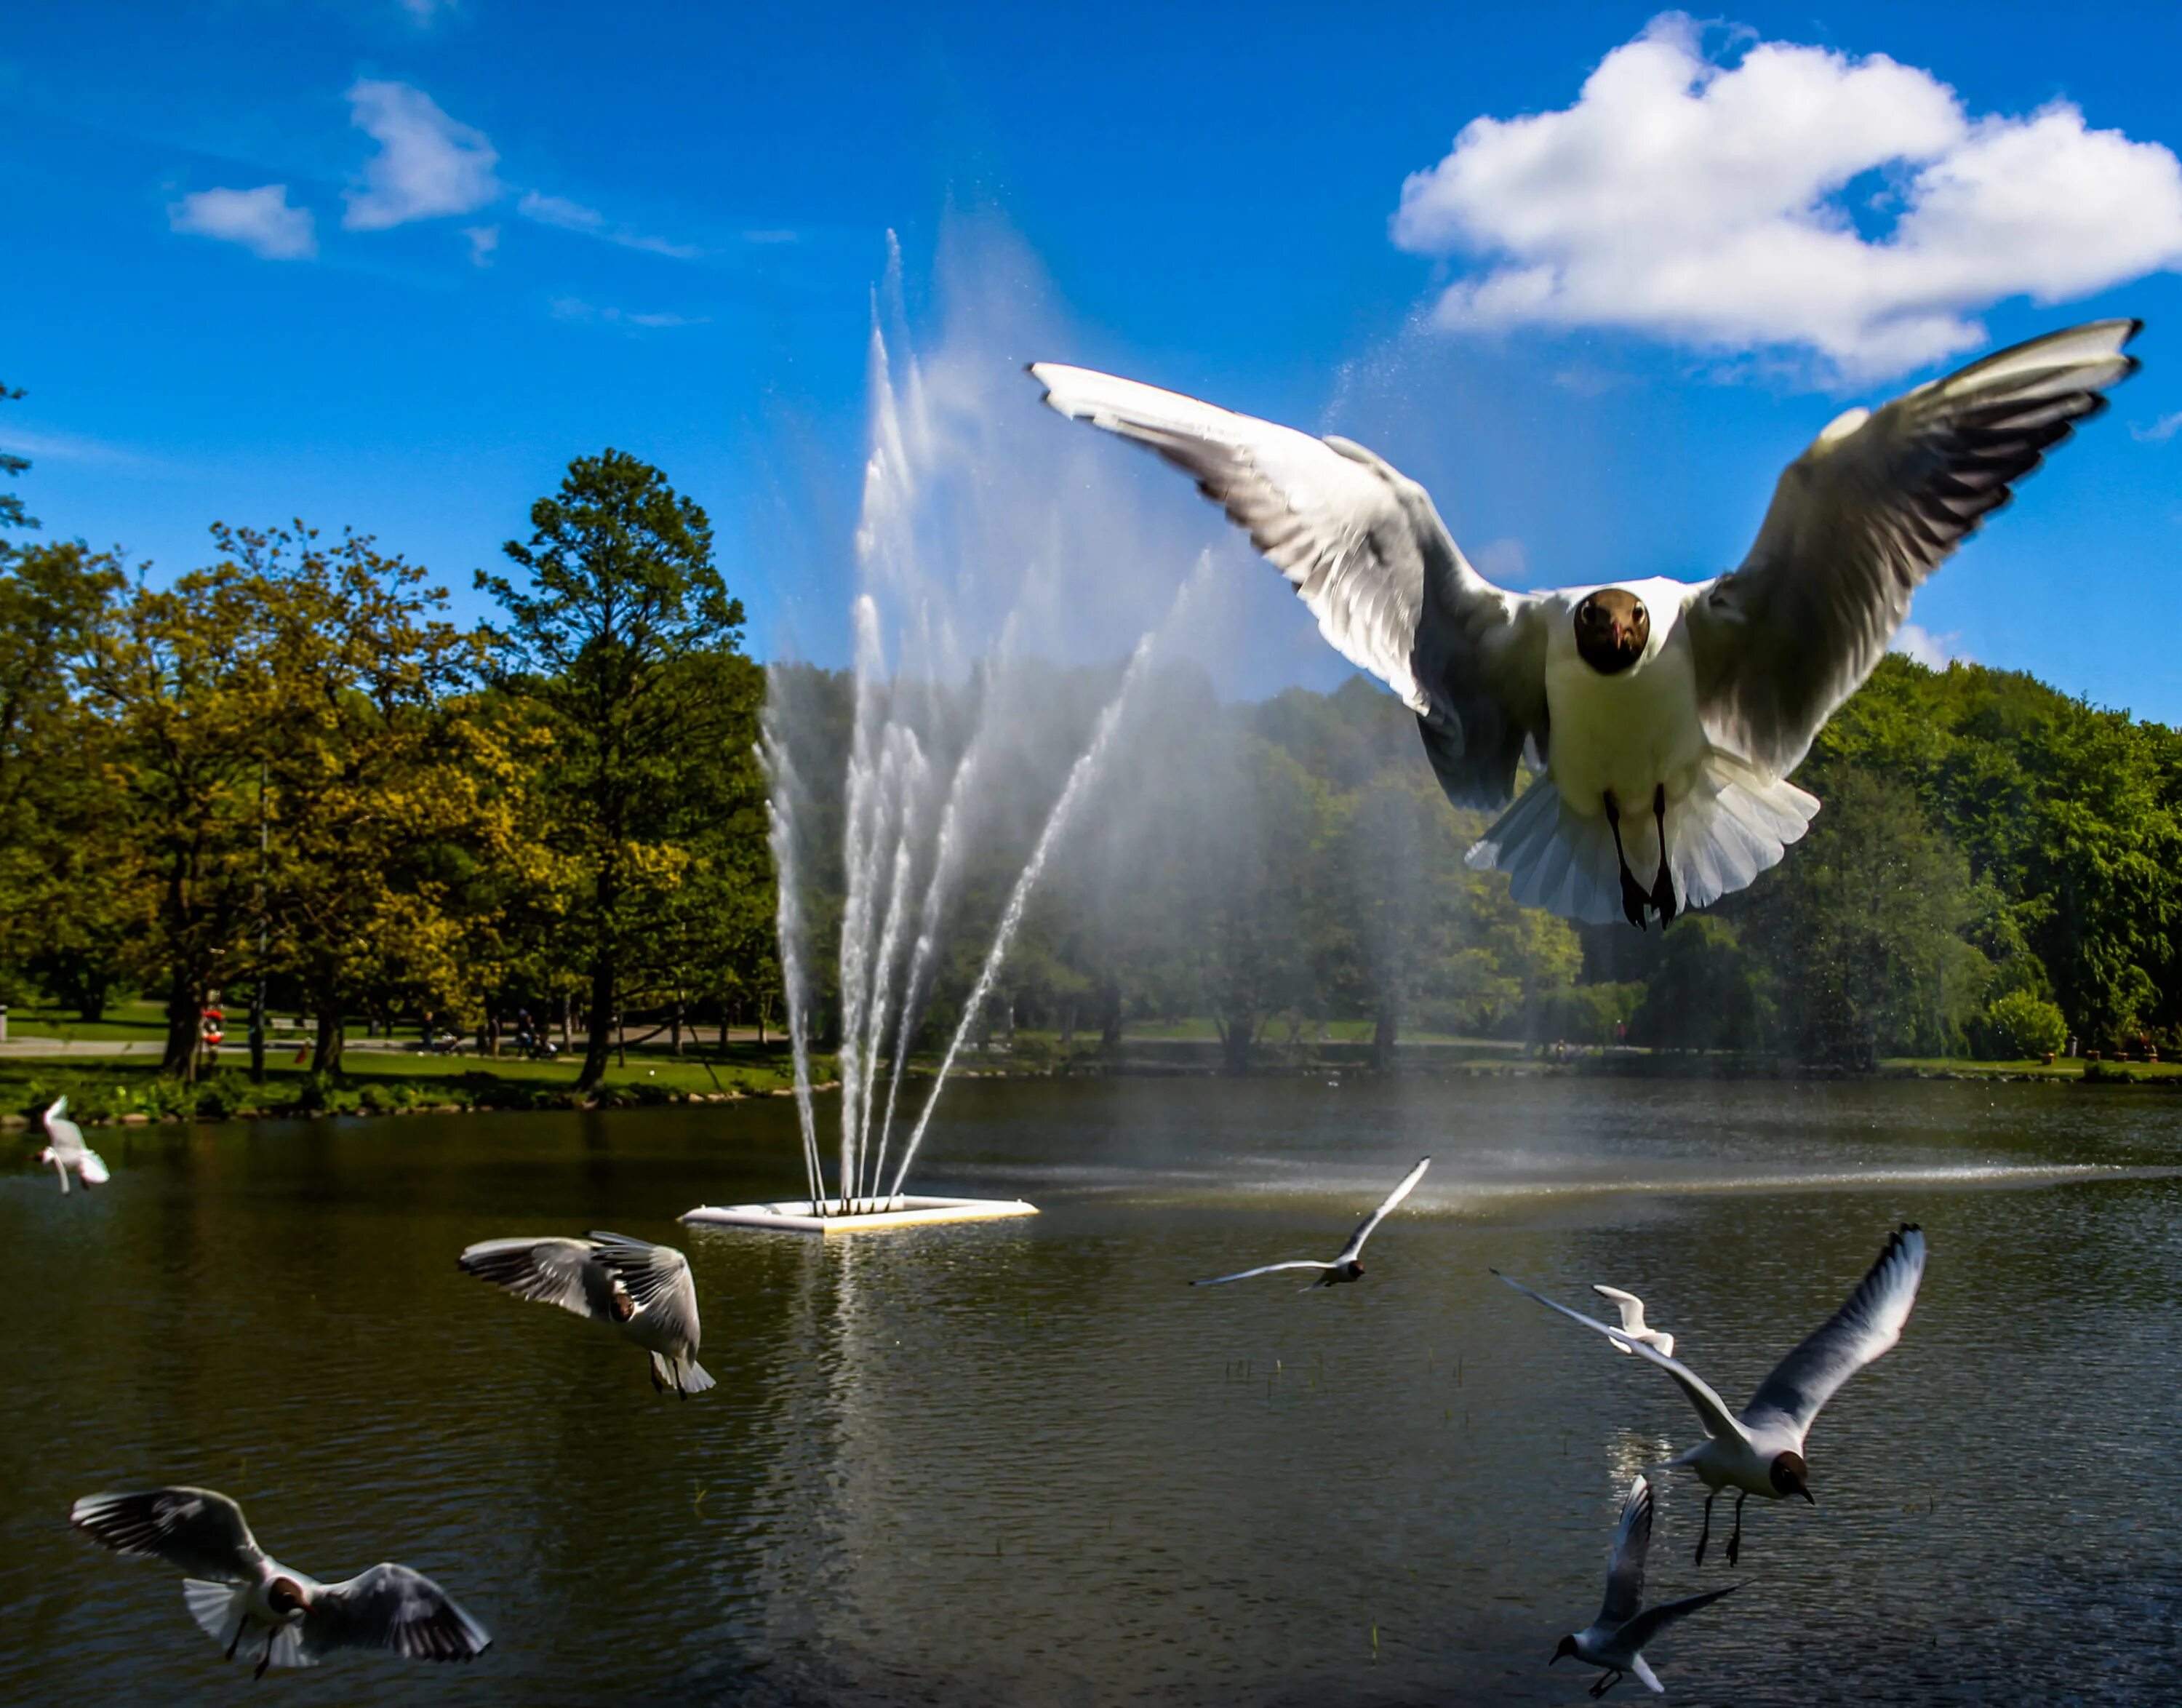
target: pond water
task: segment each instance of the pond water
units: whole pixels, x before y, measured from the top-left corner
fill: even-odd
[[[1675,1700],[1694,1704],[2182,1700],[2182,1529],[2170,1474],[2182,1389],[2182,1097],[2144,1091],[1943,1084],[1806,1085],[1481,1080],[973,1082],[950,1090],[917,1187],[1033,1199],[1037,1218],[835,1239],[676,1226],[684,1208],[793,1194],[801,1177],[788,1105],[112,1131],[91,1135],[116,1172],[105,1191],[66,1197],[27,1167],[0,1183],[0,1242],[14,1296],[0,1341],[9,1402],[0,1515],[0,1701],[230,1703],[250,1680],[189,1622],[174,1570],[101,1551],[64,1522],[80,1494],[186,1481],[232,1493],[273,1553],[324,1578],[392,1557],[438,1577],[496,1639],[467,1668],[354,1655],[258,1687],[303,1703],[1354,1704],[1579,1702],[1595,1673],[1547,1660],[1598,1608],[1611,1525],[1631,1472],[1697,1440],[1695,1417],[1664,1375],[1499,1286],[1491,1264],[1575,1302],[1593,1280],[1633,1289],[1732,1404],[1846,1295],[1899,1220],[1923,1223],[1932,1256],[1902,1345],[1844,1389],[1812,1434],[1815,1507],[1752,1502],[1741,1566],[1691,1563],[1702,1491],[1681,1472],[1664,1478],[1648,1590],[1656,1600],[1741,1581],[1740,1593],[1675,1628],[1650,1655]],[[652,1395],[640,1355],[595,1327],[460,1276],[454,1256],[473,1239],[601,1228],[670,1241],[691,1255],[716,1390],[686,1403]],[[1288,1276],[1193,1292],[1188,1279],[1337,1248],[1355,1217],[1427,1151],[1434,1170],[1375,1239],[1360,1284],[1301,1294]]]

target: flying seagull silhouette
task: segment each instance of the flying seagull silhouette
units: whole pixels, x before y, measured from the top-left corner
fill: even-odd
[[[1507,1284],[1661,1367],[1681,1386],[1697,1411],[1708,1439],[1667,1462],[1693,1469],[1708,1488],[1703,1528],[1695,1553],[1700,1565],[1707,1550],[1713,1503],[1723,1489],[1733,1487],[1739,1494],[1726,1556],[1731,1565],[1738,1559],[1742,1505],[1751,1493],[1775,1500],[1797,1494],[1815,1506],[1803,1450],[1807,1434],[1822,1407],[1850,1377],[1896,1345],[1913,1304],[1924,1266],[1927,1242],[1917,1224],[1902,1223],[1856,1289],[1836,1314],[1780,1361],[1740,1414],[1731,1412],[1717,1392],[1686,1365],[1623,1332],[1564,1306],[1494,1270]]]
[[[1658,578],[1523,593],[1493,586],[1464,558],[1422,487],[1353,441],[1310,435],[1124,379],[1053,363],[1030,365],[1054,409],[1142,443],[1193,478],[1291,581],[1335,649],[1387,684],[1417,714],[1427,756],[1448,797],[1459,807],[1508,807],[1525,753],[1542,773],[1469,851],[1471,867],[1509,871],[1515,900],[1592,923],[1671,918],[1747,886],[1803,834],[1819,802],[1787,780],[1829,718],[1877,666],[1920,583],[1948,556],[2138,363],[2122,352],[2141,323],[2113,319],[2058,331],[1996,353],[1871,411],[1854,408],[1835,419],[1782,474],[1756,542],[1733,572],[1696,584]]]
[[[108,1183],[111,1176],[102,1159],[84,1143],[81,1129],[74,1121],[65,1118],[66,1095],[58,1098],[43,1112],[42,1119],[50,1143],[40,1154],[38,1162],[54,1167],[64,1195],[69,1191],[69,1173],[73,1169],[86,1189]]]
[[[594,1231],[588,1238],[502,1239],[471,1245],[459,1256],[457,1267],[528,1300],[545,1302],[606,1323],[649,1353],[654,1389],[675,1391],[684,1398],[715,1386],[714,1379],[695,1361],[701,1338],[700,1319],[688,1262],[678,1250],[611,1233]]]
[[[1322,1272],[1319,1279],[1303,1289],[1355,1281],[1365,1273],[1360,1255],[1367,1239],[1382,1221],[1409,1195],[1426,1173],[1432,1159],[1428,1156],[1421,1159],[1376,1209],[1360,1223],[1340,1252],[1332,1261],[1295,1260],[1266,1265],[1209,1280],[1191,1282],[1192,1286],[1215,1285],[1284,1270],[1311,1269]]]
[[[269,1666],[308,1667],[338,1649],[387,1649],[408,1658],[437,1661],[468,1661],[489,1645],[489,1634],[430,1578],[405,1566],[383,1562],[345,1582],[324,1584],[269,1557],[258,1544],[235,1501],[211,1489],[175,1485],[139,1493],[86,1496],[73,1504],[70,1522],[117,1553],[161,1559],[185,1572],[184,1594],[191,1616],[233,1658],[245,1635],[262,1628],[266,1639],[255,1672],[261,1678]]]
[[[1664,1694],[1664,1688],[1641,1651],[1670,1625],[1732,1592],[1737,1586],[1693,1595],[1642,1611],[1642,1589],[1653,1516],[1653,1496],[1646,1477],[1636,1477],[1625,1499],[1610,1556],[1605,1597],[1598,1616],[1585,1629],[1563,1637],[1548,1666],[1569,1656],[1606,1670],[1587,1694],[1598,1700],[1631,1672],[1653,1693]]]

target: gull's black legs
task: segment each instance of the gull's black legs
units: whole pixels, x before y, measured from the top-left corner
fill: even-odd
[[[272,1648],[279,1627],[269,1628],[263,1654],[255,1670],[253,1677],[258,1679],[262,1679],[269,1665]]]
[[[235,1633],[226,1650],[224,1659],[231,1661],[235,1657],[241,1639],[247,1627],[249,1622],[246,1616],[239,1620]]]
[[[1731,1565],[1736,1563],[1739,1556],[1740,1533],[1743,1504],[1747,1497],[1747,1490],[1739,1492],[1735,1513],[1734,1528],[1727,1545],[1727,1561]]]
[[[1653,888],[1648,899],[1659,911],[1664,928],[1673,921],[1679,911],[1668,855],[1668,846],[1664,818],[1665,805],[1664,783],[1655,785],[1653,810],[1658,829],[1659,849],[1659,862]]]
[[[652,1386],[656,1393],[663,1393],[667,1390],[665,1383],[660,1374],[657,1358],[654,1356],[648,1358],[647,1367]]]
[[[1710,1521],[1714,1503],[1719,1491],[1710,1491],[1704,1504],[1703,1520],[1699,1540],[1696,1550],[1694,1563],[1699,1566],[1703,1564],[1708,1542]]]
[[[1603,1674],[1599,1679],[1587,1693],[1594,1700],[1602,1698],[1609,1690],[1620,1683],[1624,1674],[1617,1669]]]
[[[1629,871],[1619,831],[1620,809],[1610,790],[1603,795],[1604,809],[1615,846],[1622,903],[1626,920],[1641,930],[1647,929],[1644,910],[1652,899],[1635,880]]]

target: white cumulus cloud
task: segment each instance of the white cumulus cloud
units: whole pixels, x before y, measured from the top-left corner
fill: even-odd
[[[1959,637],[1956,634],[1936,635],[1914,622],[1904,622],[1897,629],[1887,650],[1907,657],[1914,662],[1934,670],[1946,670],[1953,662],[1971,662],[1967,654],[1958,650],[1955,644]]]
[[[490,203],[502,193],[495,170],[499,158],[484,133],[451,118],[424,92],[401,82],[364,79],[347,90],[353,123],[379,143],[379,152],[365,164],[363,188],[348,191],[344,225],[352,230],[382,230],[416,220],[468,213]]]
[[[263,258],[282,259],[309,258],[317,252],[313,215],[309,209],[288,204],[285,184],[270,184],[247,190],[217,188],[187,194],[168,208],[170,230],[240,243]]]
[[[1524,324],[1621,327],[1705,349],[1805,348],[1851,377],[1892,374],[1974,346],[1985,336],[1974,313],[2012,296],[2057,302],[2182,263],[2182,164],[2166,147],[2089,127],[2078,108],[2058,102],[2027,116],[1969,115],[1954,91],[1928,72],[1876,53],[1862,58],[1796,43],[1759,42],[1730,65],[1708,56],[1696,24],[1669,13],[1598,64],[1570,108],[1518,118],[1473,119],[1439,164],[1405,181],[1392,235],[1403,248],[1482,263],[1444,292],[1434,318],[1450,329],[1493,329]]]

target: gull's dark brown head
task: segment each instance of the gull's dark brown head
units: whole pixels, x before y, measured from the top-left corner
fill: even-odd
[[[1553,1665],[1561,1659],[1577,1655],[1577,1649],[1575,1637],[1571,1634],[1562,1636],[1549,1665]]]
[[[1577,648],[1582,659],[1602,675],[1614,675],[1626,670],[1642,656],[1649,639],[1649,616],[1643,603],[1626,590],[1608,587],[1587,596],[1577,607],[1574,619]]]
[[[307,1599],[302,1584],[291,1578],[282,1577],[275,1578],[267,1588],[266,1597],[268,1604],[274,1613],[285,1618],[304,1611],[307,1608]]]
[[[1769,1468],[1769,1479],[1776,1494],[1783,1497],[1798,1494],[1812,1505],[1817,1504],[1808,1486],[1808,1467],[1803,1457],[1792,1451],[1785,1451],[1775,1456]]]

